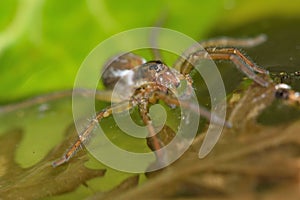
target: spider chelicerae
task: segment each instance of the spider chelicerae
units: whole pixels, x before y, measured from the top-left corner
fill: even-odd
[[[188,49],[184,52],[184,56],[179,57],[172,68],[168,67],[163,61],[158,59],[153,61],[146,62],[143,58],[132,53],[127,53],[114,58],[106,68],[103,74],[102,79],[104,86],[109,89],[114,88],[117,82],[121,81],[119,90],[121,98],[121,102],[112,106],[105,108],[96,114],[85,129],[79,134],[79,138],[74,143],[61,158],[51,164],[56,167],[69,161],[75,154],[82,144],[86,143],[96,125],[103,119],[111,115],[113,112],[114,107],[120,107],[124,110],[131,109],[137,107],[142,119],[148,130],[152,150],[160,149],[164,144],[155,134],[155,130],[149,116],[149,107],[161,100],[171,107],[181,106],[196,112],[216,124],[220,123],[218,116],[214,116],[202,106],[185,103],[184,99],[189,97],[192,86],[193,81],[190,74],[198,60],[204,59],[221,60],[227,60],[233,62],[238,69],[259,85],[263,87],[273,87],[275,96],[279,98],[286,99],[293,103],[300,103],[300,96],[298,92],[294,92],[291,88],[286,85],[282,84],[275,85],[268,76],[269,72],[254,63],[240,51],[237,47],[253,47],[265,41],[266,38],[263,34],[253,38],[240,39],[226,38],[220,38],[204,41],[199,44],[204,48],[200,50],[193,46]],[[178,89],[185,84],[184,92],[178,93]],[[225,121],[225,126],[230,127],[231,123]],[[122,101],[127,101],[126,106],[122,106]],[[182,99],[181,104],[176,96]],[[163,156],[156,154],[157,158]],[[260,76],[255,73],[264,74]]]

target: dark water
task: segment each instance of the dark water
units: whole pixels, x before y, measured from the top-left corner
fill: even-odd
[[[270,18],[268,19],[263,19],[246,24],[240,26],[232,29],[232,27],[228,28],[228,26],[219,26],[209,34],[210,37],[229,36],[238,38],[255,36],[263,33],[267,35],[267,41],[258,46],[241,50],[256,63],[269,71],[272,78],[277,82],[287,83],[287,84],[291,85],[294,90],[300,91],[300,77],[294,74],[300,71],[300,19],[280,18]],[[299,109],[287,106],[277,101],[276,101],[262,113],[258,120],[262,124],[274,125],[299,119],[300,115]],[[231,64],[227,62],[226,63],[222,62],[219,66],[222,73],[225,86],[228,93],[232,92],[240,82],[243,75]],[[281,72],[284,76],[280,75]]]

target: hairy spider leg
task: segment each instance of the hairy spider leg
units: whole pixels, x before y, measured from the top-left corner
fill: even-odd
[[[241,51],[236,48],[232,47],[226,47],[228,48],[223,47],[225,48],[207,48],[208,53],[213,55],[214,54],[230,54],[230,55],[235,57],[235,56],[239,58],[249,66],[251,67],[249,68],[259,73],[264,74],[268,74],[270,73],[266,70],[260,67],[253,62],[242,53],[241,52]],[[216,59],[218,59],[217,57]]]
[[[212,47],[239,47],[248,48],[256,46],[261,44],[267,40],[267,36],[264,34],[263,34],[258,35],[258,36],[250,38],[237,38],[223,37],[201,41],[200,44],[203,48]]]
[[[241,70],[244,73],[250,78],[260,85],[266,88],[269,84],[269,82],[265,80],[261,77],[257,75],[256,75],[254,71],[265,74],[269,74],[267,73],[269,72],[259,67],[252,62],[241,53],[238,49],[234,48],[207,48],[206,51],[202,50],[194,53],[190,55],[187,59],[182,65],[181,69],[181,73],[185,75],[190,73],[194,66],[193,65],[199,60],[203,59],[224,60],[229,60],[235,64],[237,68]]]
[[[112,91],[110,90],[101,91],[97,90],[96,91],[88,89],[78,88],[71,90],[66,90],[58,91],[50,93],[37,96],[32,98],[26,99],[20,102],[16,103],[8,104],[9,105],[0,106],[0,114],[2,113],[6,113],[14,111],[20,109],[32,106],[39,104],[47,103],[53,101],[66,97],[69,97],[73,95],[80,96],[93,97],[91,96],[95,95],[95,99],[100,101],[111,102],[111,101],[115,102],[119,102],[121,100],[117,99],[113,99],[112,96]]]
[[[150,145],[148,144],[149,148],[151,148],[154,152],[158,162],[163,162],[167,161],[167,155],[165,154],[161,151],[156,151],[160,149],[164,146],[164,145],[162,141],[157,137],[154,126],[153,126],[151,118],[149,116],[149,111],[148,102],[144,102],[146,103],[138,104],[140,114],[144,123],[146,126],[148,130],[148,138],[151,138],[151,140],[147,140],[147,143],[150,142],[152,143]]]
[[[165,24],[167,17],[167,15],[165,11],[162,11],[159,15],[158,20],[154,23],[153,27],[155,27],[151,30],[149,40],[149,44],[152,46],[151,51],[153,55],[153,60],[158,60],[162,61],[163,60],[162,55],[160,49],[158,49],[158,38],[161,29],[160,28]]]
[[[192,112],[196,112],[199,116],[203,116],[206,119],[215,124],[220,125],[224,125],[228,128],[230,128],[232,127],[231,123],[226,121],[224,123],[222,119],[215,115],[212,115],[212,113],[204,107],[200,105],[191,104],[190,102],[180,101],[179,100],[164,93],[159,91],[158,90],[155,94],[157,99],[160,99],[169,105],[175,105],[179,107],[179,106],[183,108],[191,110]]]
[[[125,101],[116,104],[101,111],[96,114],[96,115],[87,126],[83,131],[83,132],[79,134],[79,138],[76,141],[59,160],[53,162],[51,166],[56,167],[65,163],[69,161],[71,157],[73,157],[81,146],[83,144],[87,141],[96,126],[102,119],[110,116],[114,109],[114,112],[123,112],[123,111],[131,109],[133,106],[131,101]]]
[[[177,59],[173,66],[173,67],[179,71],[180,71],[182,64],[185,62],[185,58],[194,53],[201,50],[205,49],[209,47],[237,47],[248,48],[256,46],[266,41],[267,38],[265,34],[261,34],[257,36],[252,38],[244,38],[240,39],[227,37],[223,37],[206,40],[195,44],[188,48],[182,55],[182,56]]]

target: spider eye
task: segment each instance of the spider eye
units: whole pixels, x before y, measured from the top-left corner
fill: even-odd
[[[148,68],[151,70],[153,70],[157,71],[158,70],[158,66],[156,65],[152,65]]]
[[[154,65],[150,65],[149,68],[150,70],[154,70],[157,74],[158,73],[163,69],[157,64],[152,64]]]

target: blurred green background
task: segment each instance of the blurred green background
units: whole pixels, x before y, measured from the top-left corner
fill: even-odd
[[[82,62],[89,52],[98,44],[105,39],[116,33],[138,27],[152,26],[164,16],[165,20],[162,26],[179,31],[197,40],[206,39],[213,28],[224,27],[229,30],[233,27],[263,18],[272,16],[283,17],[299,17],[299,11],[300,5],[299,1],[292,1],[284,2],[277,0],[262,1],[222,0],[200,1],[196,0],[184,1],[156,0],[142,2],[138,0],[120,1],[96,0],[73,1],[69,0],[61,1],[33,0],[0,1],[0,103],[4,104],[8,102],[39,94],[62,89],[72,88],[76,73]]]
[[[67,0],[63,1],[53,0],[14,0],[10,1],[0,1],[0,106],[26,98],[54,91],[72,88],[77,71],[85,58],[92,49],[102,41],[117,33],[130,29],[140,27],[154,26],[163,18],[163,27],[179,31],[197,40],[201,40],[216,36],[227,35],[238,37],[248,37],[262,33],[266,33],[270,37],[266,45],[247,51],[248,55],[261,65],[270,69],[276,69],[277,65],[291,66],[298,71],[300,64],[299,57],[300,45],[299,35],[300,19],[300,1],[258,0],[212,0],[208,1],[196,0],[185,1],[175,0],[157,0],[147,1],[133,0],[125,1],[91,0],[75,1]],[[16,160],[21,167],[30,167],[39,161],[63,139],[66,128],[72,123],[71,102],[67,100],[61,104],[53,104],[50,109],[43,112],[38,109],[31,109],[20,112],[0,115],[0,135],[13,127],[21,127],[24,131],[24,137],[17,149]],[[94,189],[100,185],[102,190],[110,189],[129,175],[112,172],[106,174],[106,180],[94,181]],[[87,187],[82,186],[73,194],[61,198],[76,197],[82,197],[93,194]],[[232,66],[226,76],[238,84],[243,75],[234,76],[235,70]],[[225,82],[226,88],[234,89],[238,85]],[[86,166],[94,166],[91,160]],[[93,181],[88,184],[93,188]],[[119,132],[116,138],[121,137]],[[280,45],[274,44],[279,41]]]

